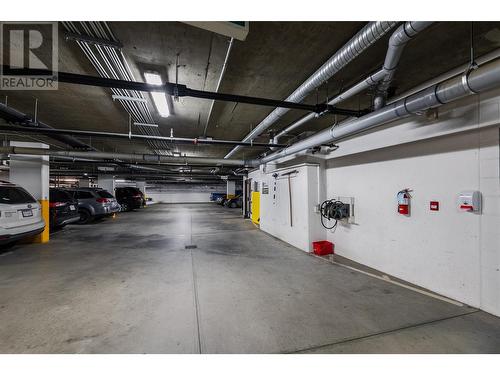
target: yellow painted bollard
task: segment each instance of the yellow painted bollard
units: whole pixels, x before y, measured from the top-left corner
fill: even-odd
[[[49,242],[50,236],[50,215],[49,200],[40,200],[39,202],[41,206],[41,214],[45,222],[45,227],[44,231],[36,236],[35,237],[33,242],[36,243],[45,243]]]

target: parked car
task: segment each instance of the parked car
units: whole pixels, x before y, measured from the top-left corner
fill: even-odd
[[[146,205],[146,201],[143,193],[138,189],[134,187],[120,187],[115,189],[116,198],[118,202],[121,206],[123,211],[129,211],[140,208]]]
[[[49,203],[50,211],[50,228],[61,228],[71,223],[78,222],[80,219],[80,214],[78,210],[78,201],[68,192],[62,189],[56,188],[51,188],[50,191]]]
[[[0,245],[4,245],[11,244],[21,239],[39,234],[45,229],[45,223],[41,213],[41,207],[37,200],[23,188],[17,185],[4,181],[0,181]]]
[[[218,198],[223,197],[227,196],[226,195],[226,193],[218,193],[212,192],[210,195],[210,201],[212,201],[216,202]]]
[[[224,206],[231,208],[241,208],[243,203],[243,200],[241,195],[239,195],[232,198],[228,199],[224,202]]]
[[[220,205],[224,205],[224,204],[227,199],[226,195],[222,196],[221,196],[217,198],[216,203]]]
[[[113,215],[115,213],[120,212],[121,208],[114,196],[106,190],[98,188],[79,188],[75,189],[70,189],[66,190],[72,195],[72,197],[78,200],[78,209],[80,216],[79,224],[84,224],[88,223],[98,218],[100,218]]]

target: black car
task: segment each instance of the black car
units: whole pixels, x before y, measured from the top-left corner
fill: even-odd
[[[80,215],[78,209],[78,201],[71,196],[67,191],[56,188],[51,188],[49,198],[50,220],[50,228],[61,228],[68,224],[80,221]]]
[[[121,206],[123,211],[129,211],[140,208],[146,205],[144,194],[138,189],[134,187],[120,187],[115,189],[115,195],[118,202]]]

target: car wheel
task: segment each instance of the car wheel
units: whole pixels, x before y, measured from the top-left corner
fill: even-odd
[[[231,202],[230,207],[232,208],[236,208],[237,206],[236,202]]]
[[[89,211],[84,209],[80,209],[82,210],[79,210],[80,216],[79,224],[85,224],[89,223],[92,219],[92,217]]]
[[[123,203],[122,205],[121,203],[121,211],[125,212],[130,211],[129,205],[127,203]]]

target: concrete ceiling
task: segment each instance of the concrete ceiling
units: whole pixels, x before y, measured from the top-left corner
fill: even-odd
[[[235,41],[219,92],[282,99],[287,96],[363,26],[366,22],[251,22],[249,35],[245,41]],[[144,70],[153,69],[159,71],[174,83],[176,74],[176,59],[179,55],[178,82],[194,89],[215,90],[228,44],[227,37],[178,22],[110,22],[109,26],[123,45],[123,51],[138,81],[142,81]],[[124,133],[128,131],[128,115],[120,104],[112,101],[110,89],[60,83],[58,91],[0,91],[1,97],[8,95],[9,106],[32,115],[35,96],[39,101],[38,119],[56,128],[92,130]],[[470,23],[458,22],[441,22],[429,28],[409,44],[402,57],[394,82],[396,94],[468,61],[470,42]],[[244,104],[216,102],[209,122],[207,135],[215,138],[240,140],[274,108]],[[146,94],[151,111],[158,122],[163,135],[170,136],[170,128],[178,137],[198,137],[202,135],[210,107],[210,100],[183,98],[173,103],[173,115],[167,118],[159,118],[148,94]],[[314,103],[356,82],[381,66],[387,47],[388,36],[378,42],[307,99],[307,103]],[[64,28],[59,29],[59,66],[61,71],[93,75],[98,74],[75,43],[64,39]],[[474,27],[476,56],[500,47],[500,22],[476,22]],[[138,142],[92,139],[92,145],[104,151],[139,152],[151,152],[145,144]],[[231,148],[223,146],[194,146],[182,145],[175,149],[189,155],[224,156]],[[304,125],[298,132],[321,129],[333,123],[335,117],[328,115]],[[341,105],[347,108],[367,108],[370,103],[369,93],[363,93]],[[304,115],[303,111],[291,110],[272,127],[277,131]],[[252,157],[265,150],[244,148],[236,156]]]

